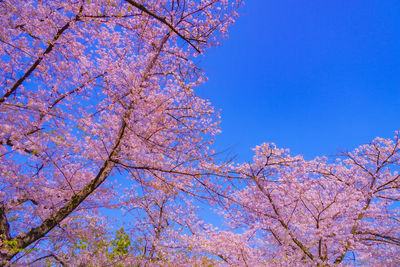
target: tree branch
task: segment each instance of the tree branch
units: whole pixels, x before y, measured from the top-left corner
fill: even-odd
[[[38,227],[31,229],[27,234],[21,233],[13,240],[17,240],[17,249],[23,249],[25,248],[40,238],[46,235],[50,231],[64,219],[82,203],[91,193],[103,183],[108,176],[115,165],[111,159],[117,152],[126,128],[126,123],[127,122],[123,121],[119,132],[117,140],[111,152],[106,160],[105,160],[96,177],[79,192],[73,196],[71,200],[67,204],[57,211],[50,215],[50,217],[42,222]],[[14,252],[7,255],[5,259],[9,260],[15,256],[18,252]]]
[[[34,260],[35,261],[30,262],[29,265],[32,265],[34,263],[47,258],[53,258],[63,266],[66,266],[66,264],[55,255],[52,253],[53,254],[46,255]]]
[[[253,175],[253,179],[257,186],[264,195],[267,196],[268,200],[270,203],[277,217],[278,222],[280,223],[282,227],[286,230],[294,243],[302,250],[304,254],[312,260],[314,260],[313,256],[306,246],[294,236],[294,235],[287,224],[282,220],[279,212],[274,202],[270,193],[265,190],[263,186],[259,183],[258,177],[254,176]]]
[[[56,42],[64,32],[64,31],[68,29],[73,21],[75,21],[79,20],[79,16],[81,11],[82,11],[82,6],[79,13],[72,21],[70,21],[64,25],[64,26],[59,29],[53,38],[49,43],[48,47],[46,49],[36,60],[32,65],[25,73],[22,77],[18,79],[16,83],[9,89],[7,91],[0,99],[0,103],[2,103],[13,93],[17,90],[17,89],[25,80],[37,67],[41,62],[45,56],[45,55],[50,53],[52,50]]]
[[[183,35],[170,23],[163,17],[161,17],[148,9],[144,6],[132,0],[126,0],[127,2],[145,13],[153,17],[170,28],[170,29],[191,46],[199,53],[201,53],[201,52],[188,38]]]
[[[11,237],[9,229],[9,224],[6,215],[5,211],[5,207],[2,205],[0,208],[0,240],[6,239],[7,240],[11,239]]]

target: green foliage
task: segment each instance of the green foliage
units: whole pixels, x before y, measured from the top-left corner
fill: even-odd
[[[77,244],[75,246],[76,248],[81,249],[87,249],[88,247],[88,243],[84,240],[79,240]]]
[[[27,252],[36,251],[38,250],[34,248],[30,249],[24,249],[18,248],[18,244],[17,240],[14,239],[8,240],[4,238],[2,241],[3,243],[3,248],[9,252],[13,254],[15,253],[22,252]]]
[[[17,242],[15,239],[8,240],[6,239],[2,241],[4,245],[3,245],[5,249],[12,253],[16,253],[21,251],[21,250],[17,248],[18,243]]]
[[[127,255],[129,251],[131,248],[131,241],[128,234],[125,231],[123,227],[121,227],[121,228],[117,230],[115,239],[113,239],[110,243],[110,244],[112,248],[112,252],[108,254],[108,258],[111,260],[116,258],[117,257],[121,257]]]

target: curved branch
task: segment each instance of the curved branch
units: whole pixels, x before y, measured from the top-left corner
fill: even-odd
[[[127,2],[140,10],[154,18],[167,26],[171,30],[175,33],[181,38],[185,41],[191,46],[199,53],[201,53],[201,52],[188,38],[183,35],[170,23],[163,17],[161,17],[148,9],[144,6],[132,0],[126,0]]]
[[[31,265],[36,262],[40,261],[47,258],[53,258],[59,263],[63,266],[66,266],[66,264],[58,257],[52,253],[53,254],[46,255],[34,260],[35,261],[30,262],[29,265]]]
[[[72,21],[70,21],[64,25],[64,26],[59,29],[53,38],[49,43],[48,47],[46,49],[36,60],[29,69],[25,72],[23,76],[17,80],[11,88],[7,90],[5,94],[1,97],[0,98],[0,103],[3,103],[11,94],[15,92],[20,85],[24,82],[26,78],[30,76],[30,74],[34,71],[44,58],[44,57],[52,51],[56,42],[60,37],[70,26],[73,21],[75,21],[79,20],[79,16],[81,11],[82,11],[82,6],[79,13]]]

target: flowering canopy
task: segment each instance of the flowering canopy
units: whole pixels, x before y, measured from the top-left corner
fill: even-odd
[[[253,164],[215,164],[210,146],[214,135],[218,133],[218,118],[209,102],[196,96],[193,89],[206,79],[195,63],[197,55],[226,36],[227,28],[234,20],[241,0],[110,0],[26,1],[2,0],[0,7],[0,265],[54,263],[60,265],[110,264],[143,265],[217,265],[254,266],[362,264],[398,265],[400,261],[399,207],[400,193],[400,148],[399,133],[392,139],[375,139],[372,143],[360,147],[338,159],[318,158],[308,161],[272,144],[264,144],[256,148]],[[207,197],[216,202],[231,229],[221,231],[201,221],[197,215],[192,196]],[[103,212],[106,208],[122,208],[132,217],[132,223],[115,231]]]
[[[0,174],[1,180],[0,205],[0,254],[3,260],[8,260],[41,240],[56,227],[66,231],[57,231],[58,239],[71,235],[71,229],[64,229],[72,217],[94,212],[100,207],[109,207],[116,197],[109,184],[99,187],[109,177],[118,174],[154,187],[158,184],[187,191],[197,190],[194,186],[199,179],[198,164],[209,161],[208,144],[211,136],[218,132],[216,117],[209,103],[195,95],[192,89],[204,80],[202,73],[193,62],[198,53],[217,42],[234,18],[240,1],[212,0],[191,1],[167,0],[135,1],[131,0],[23,1],[6,0],[0,2],[0,81],[1,85],[0,98]]]
[[[326,266],[339,263],[378,265],[397,265],[400,261],[400,211],[399,207],[400,195],[400,175],[398,171],[400,164],[400,132],[393,139],[376,138],[371,144],[363,145],[351,152],[344,153],[343,157],[332,162],[324,157],[308,161],[299,156],[291,156],[286,149],[279,149],[273,144],[264,144],[255,148],[254,164],[244,164],[235,169],[246,186],[232,192],[232,199],[227,201],[225,208],[225,215],[229,223],[235,228],[245,229],[246,245],[247,253],[237,258],[251,266],[259,264],[312,265]],[[239,253],[227,253],[227,255],[234,255]]]

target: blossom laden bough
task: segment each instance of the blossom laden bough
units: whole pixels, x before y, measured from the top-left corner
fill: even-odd
[[[250,261],[274,265],[284,264],[297,265],[313,265],[326,266],[343,263],[360,264],[397,265],[400,261],[400,236],[398,230],[400,226],[400,176],[398,172],[400,164],[400,147],[399,132],[393,139],[376,138],[372,143],[360,147],[351,152],[343,153],[343,157],[332,161],[325,157],[307,161],[301,156],[291,156],[288,150],[278,148],[273,144],[266,144],[256,147],[253,164],[243,164],[233,170],[246,185],[232,191],[233,199],[226,202],[225,213],[227,221],[233,228],[246,229],[245,235],[249,237],[248,249],[255,250],[247,255]],[[257,252],[256,256],[250,257]]]
[[[98,207],[111,207],[116,195],[111,185],[104,182],[120,174],[132,181],[153,180],[187,191],[195,190],[202,172],[196,166],[211,159],[207,148],[213,135],[218,132],[216,116],[210,103],[196,96],[192,89],[204,80],[203,74],[193,61],[194,57],[218,41],[232,22],[241,1],[204,0],[200,1],[130,1],[115,0],[49,1],[20,1],[6,0],[0,2],[0,156],[0,181],[2,189],[0,196],[0,254],[3,262],[12,260],[23,262],[47,247],[39,243],[47,242],[45,237],[61,240],[63,235],[73,235],[73,231],[59,231],[72,215],[97,214]],[[33,246],[39,251],[21,255],[22,251]]]

